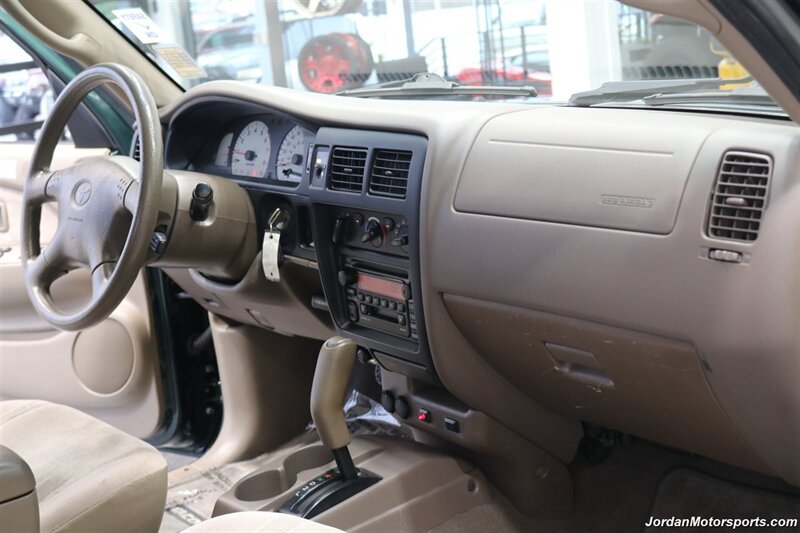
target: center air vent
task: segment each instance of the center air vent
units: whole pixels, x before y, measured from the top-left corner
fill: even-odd
[[[412,153],[411,151],[377,150],[374,157],[370,174],[369,192],[375,195],[402,198],[406,196]]]
[[[334,190],[360,192],[362,188],[366,168],[367,150],[363,148],[335,147],[332,152],[331,161],[329,171],[329,188]]]
[[[743,241],[753,241],[757,238],[761,220],[764,212],[772,166],[771,157],[760,154],[734,151],[730,151],[725,154],[721,164],[713,195],[708,230],[710,236]]]

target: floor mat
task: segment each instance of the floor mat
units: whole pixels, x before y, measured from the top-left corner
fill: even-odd
[[[735,500],[741,499],[742,505],[757,501],[741,493],[751,491],[744,486],[759,484],[778,491],[788,489],[785,483],[709,460],[640,441],[635,441],[615,448],[608,459],[597,465],[587,464],[580,455],[570,467],[574,488],[574,512],[567,518],[550,520],[524,517],[497,493],[495,501],[454,517],[433,529],[431,533],[642,533],[652,514],[665,512],[667,502],[674,502],[688,509],[692,502],[706,498],[724,490],[730,490],[729,495]],[[684,472],[690,472],[697,482],[693,487],[679,485]],[[766,494],[770,500],[777,494],[766,490],[755,490],[757,494]],[[718,481],[720,477],[736,479],[737,484]],[[789,497],[778,496],[779,500],[800,501]],[[717,476],[700,474],[699,470],[710,472]],[[700,484],[701,478],[707,478],[712,482]],[[701,509],[703,516],[711,516],[706,510]],[[798,516],[787,511],[784,517]],[[721,516],[722,511],[714,507],[714,512]],[[733,489],[719,487],[719,482]],[[664,528],[657,531],[676,531]],[[657,511],[653,501],[659,502]],[[765,528],[764,531],[779,531]]]
[[[744,519],[761,518],[768,522],[772,519],[800,519],[800,498],[779,494],[732,483],[687,468],[678,468],[671,471],[664,477],[659,485],[651,513],[652,517],[658,519],[699,517],[705,519]],[[661,527],[651,526],[645,529],[646,533],[659,531],[691,531],[699,528],[684,525]],[[796,527],[769,527],[770,532],[799,531]],[[704,531],[730,531],[732,527],[718,527],[703,528]]]

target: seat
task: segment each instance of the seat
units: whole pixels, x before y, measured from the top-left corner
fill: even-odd
[[[183,533],[342,533],[341,530],[292,515],[272,512],[236,512],[215,517],[188,528]]]
[[[150,445],[86,414],[72,408],[43,401],[10,400],[0,402],[0,444],[11,449],[26,461],[35,476],[42,532],[65,532],[72,531],[157,532],[163,514],[167,488],[167,465],[163,457]]]

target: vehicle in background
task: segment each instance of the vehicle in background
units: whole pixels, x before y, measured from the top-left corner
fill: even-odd
[[[552,94],[552,81],[550,70],[549,54],[547,45],[537,45],[529,47],[525,52],[519,50],[512,51],[504,60],[496,60],[490,68],[479,66],[465,67],[459,70],[455,76],[455,80],[462,84],[469,85],[530,85],[536,88],[538,94],[542,96],[548,96]]]

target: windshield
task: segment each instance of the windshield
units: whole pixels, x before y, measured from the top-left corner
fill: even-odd
[[[314,92],[359,94],[353,90],[412,78],[416,74],[430,72],[463,86],[528,86],[536,89],[535,102],[567,103],[574,94],[599,88],[603,83],[717,78],[740,81],[750,75],[710,34],[692,23],[626,6],[610,0],[188,0],[86,0],[184,89],[208,80],[238,80]],[[716,98],[706,90],[696,103],[691,99],[670,100],[668,105],[729,106],[744,105],[741,99]],[[754,84],[750,82],[720,84],[712,93]],[[445,98],[444,90],[425,95],[419,89],[412,97]],[[756,104],[774,106],[767,95]],[[531,92],[520,91],[520,97],[532,101]],[[467,96],[471,99],[497,99],[502,97]],[[652,94],[675,93],[667,87]],[[752,97],[745,104],[754,107]]]

